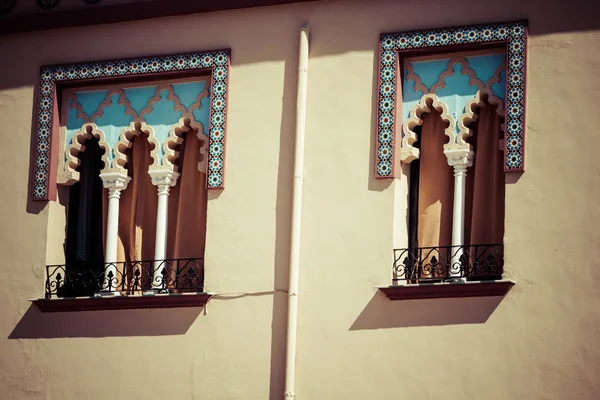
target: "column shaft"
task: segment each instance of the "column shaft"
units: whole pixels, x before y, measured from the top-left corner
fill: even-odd
[[[170,265],[165,261],[166,257],[166,253],[168,216],[168,199],[170,188],[176,184],[180,173],[170,170],[164,170],[150,170],[149,173],[152,178],[152,183],[157,186],[158,192],[158,200],[156,224],[155,251],[154,264],[152,278],[152,291],[162,291],[167,290],[167,285],[170,274]],[[174,264],[173,267],[178,267]]]
[[[125,174],[117,172],[108,172],[99,174],[103,182],[103,186],[109,190],[109,195],[108,210],[106,232],[105,257],[105,266],[102,272],[102,288],[101,295],[119,295],[118,286],[122,281],[122,276],[118,276],[119,272],[117,269],[117,251],[119,218],[119,202],[121,191],[125,190],[131,178]]]

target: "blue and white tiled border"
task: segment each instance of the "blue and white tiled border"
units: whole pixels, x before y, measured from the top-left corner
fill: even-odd
[[[51,176],[51,171],[57,171],[50,165],[56,161],[56,155],[52,156],[52,151],[59,151],[51,148],[53,136],[59,136],[58,109],[57,98],[60,85],[65,84],[89,83],[97,79],[138,77],[159,78],[164,74],[170,76],[174,74],[189,75],[195,73],[211,73],[210,97],[211,96],[209,131],[208,189],[223,189],[224,181],[224,151],[226,132],[226,118],[228,85],[230,65],[230,50],[217,50],[211,51],[164,56],[72,64],[48,66],[41,67],[41,79],[39,96],[35,156],[32,200],[49,200],[52,191],[51,182],[55,182],[56,178]]]
[[[514,22],[512,23],[481,25],[453,28],[382,34],[380,44],[378,114],[377,126],[376,178],[391,178],[395,176],[395,143],[396,127],[402,127],[402,121],[396,121],[396,94],[399,90],[400,74],[400,61],[403,55],[423,51],[436,51],[459,50],[464,47],[480,44],[502,44],[506,46],[507,56],[507,81],[505,126],[506,132],[504,149],[505,159],[505,172],[518,172],[524,170],[525,121],[527,22]]]

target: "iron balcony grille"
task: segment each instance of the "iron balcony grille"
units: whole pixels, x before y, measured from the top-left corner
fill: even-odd
[[[478,280],[494,280],[502,278],[503,268],[503,244],[492,244],[490,245],[472,245],[427,247],[407,249],[394,249],[393,285],[397,285],[401,282],[410,283],[437,282],[452,281],[457,279]]]
[[[199,293],[204,291],[204,260],[200,258],[191,258],[187,259],[174,259],[107,263],[95,268],[91,266],[85,267],[70,267],[66,265],[51,265],[46,267],[45,298],[62,297],[93,296],[97,293],[118,292],[123,295],[134,294],[140,294],[152,290],[163,293]]]

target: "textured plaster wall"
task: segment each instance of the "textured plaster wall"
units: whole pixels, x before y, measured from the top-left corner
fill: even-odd
[[[498,6],[478,1],[334,1],[42,32],[0,37],[0,199],[0,398],[21,400],[54,399],[282,399],[286,305],[285,290],[287,283],[298,29],[305,20],[312,26],[308,105],[297,373],[297,399],[599,399],[600,349],[597,344],[600,321],[599,263],[600,171],[597,160],[600,90],[600,30],[591,1],[507,1]],[[209,197],[207,248],[207,290],[226,293],[213,299],[205,309],[115,311],[43,315],[26,300],[43,295],[44,265],[60,255],[60,241],[52,237],[64,228],[60,205],[27,202],[33,98],[40,65],[47,64],[210,49],[232,47],[226,189]],[[530,19],[526,171],[520,178],[509,176],[506,203],[506,274],[518,283],[506,298],[390,302],[373,287],[389,283],[392,246],[401,243],[402,222],[394,222],[405,181],[377,181],[372,178],[376,91],[375,70],[380,32],[518,19]]]

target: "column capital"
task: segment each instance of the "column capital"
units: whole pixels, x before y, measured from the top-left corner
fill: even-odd
[[[120,172],[112,171],[103,172],[99,175],[102,180],[104,188],[109,189],[109,197],[120,197],[120,192],[126,189],[131,179],[129,176]]]
[[[458,147],[459,146],[444,145],[444,153],[447,158],[449,166],[453,166],[455,170],[466,170],[467,167],[471,167],[473,164],[473,160],[474,152],[470,150],[470,146],[466,147],[462,146]]]
[[[179,173],[169,169],[154,169],[149,171],[152,180],[152,184],[157,186],[158,194],[169,194],[169,188],[175,186],[180,175]]]

